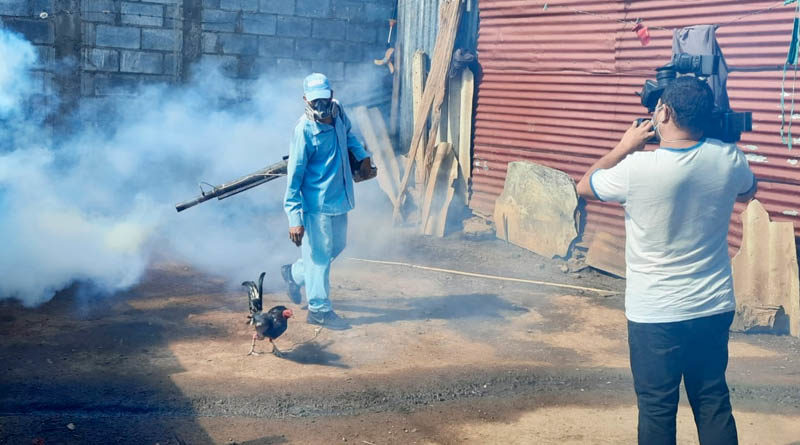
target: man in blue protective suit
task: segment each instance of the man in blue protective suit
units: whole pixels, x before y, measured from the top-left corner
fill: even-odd
[[[281,266],[282,277],[287,284],[289,297],[296,305],[301,303],[300,287],[305,286],[308,305],[307,323],[333,329],[349,329],[349,324],[334,312],[329,298],[331,262],[342,252],[346,244],[347,226],[347,212],[354,209],[353,178],[348,151],[358,163],[361,175],[367,178],[371,169],[370,155],[351,132],[351,123],[338,102],[333,99],[333,94],[328,78],[319,72],[306,77],[304,81],[304,99],[307,109],[295,128],[288,160],[287,183],[284,205],[289,221],[289,239],[301,248],[302,255],[294,264]]]

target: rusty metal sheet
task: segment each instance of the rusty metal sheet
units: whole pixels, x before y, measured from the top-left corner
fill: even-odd
[[[481,0],[480,5],[479,58],[484,74],[478,90],[474,138],[473,183],[470,207],[484,214],[492,215],[495,200],[502,191],[507,162],[526,160],[563,170],[577,181],[595,160],[612,148],[633,119],[648,116],[634,92],[640,90],[645,79],[655,79],[654,69],[668,62],[671,56],[672,32],[657,27],[674,28],[707,23],[723,24],[716,33],[729,66],[781,65],[785,60],[792,29],[793,6],[780,7],[738,20],[745,13],[776,5],[772,0],[743,2],[731,0],[655,0],[646,2],[557,0],[545,3],[522,0]],[[728,91],[733,109],[753,111],[753,132],[743,134],[740,144],[759,178],[788,182],[794,185],[761,183],[757,196],[775,221],[793,221],[800,236],[800,99],[794,117],[785,112],[793,124],[793,138],[798,148],[791,151],[781,142],[781,72],[731,72],[728,79]],[[618,205],[592,202],[587,205],[585,239],[589,242],[598,231],[624,236],[623,211]],[[638,19],[651,28],[651,45],[643,47],[628,24],[615,21]],[[737,214],[732,220],[730,235],[731,253],[741,244],[741,222]],[[791,90],[792,72],[787,75],[787,88]]]

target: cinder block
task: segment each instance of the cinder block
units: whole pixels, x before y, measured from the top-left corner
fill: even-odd
[[[161,74],[163,71],[163,55],[160,53],[136,51],[121,51],[120,72],[152,74]]]
[[[21,0],[0,0],[0,15],[15,16],[30,16],[30,11],[29,6],[27,1]]]
[[[203,1],[202,5],[204,9],[220,9],[221,0],[203,0]]]
[[[118,10],[115,6],[113,0],[84,0],[82,4],[82,10],[81,19],[85,21],[113,23],[115,19]]]
[[[180,6],[168,5],[165,8],[164,24],[163,27],[165,28],[178,29],[182,29],[184,21],[183,13]]]
[[[205,54],[200,57],[199,63],[206,66],[216,68],[227,75],[234,76],[237,74],[239,61],[237,57],[226,55],[217,55]]]
[[[181,30],[167,29],[142,29],[142,42],[141,40],[142,49],[159,50],[172,51],[181,50],[183,37]]]
[[[258,77],[267,75],[271,75],[275,74],[276,64],[277,63],[275,58],[267,57],[259,57],[253,61],[253,63],[251,66],[250,77]]]
[[[276,16],[272,14],[253,14],[245,13],[242,17],[242,31],[245,33],[263,35],[275,35],[277,28],[277,23]]]
[[[122,24],[145,26],[163,26],[164,16],[164,8],[162,5],[126,2],[122,2],[120,8]]]
[[[300,77],[308,75],[311,71],[311,62],[306,60],[280,58],[275,61],[275,71],[279,74]]]
[[[179,74],[180,55],[176,56],[176,55],[172,53],[167,53],[169,54],[164,54],[163,73],[168,75],[175,76]]]
[[[91,72],[83,71],[81,74],[81,96],[84,98],[95,95],[95,89],[94,84],[95,74]]]
[[[364,60],[364,55],[362,45],[358,43],[342,41],[330,41],[331,53],[336,54],[338,61],[349,62],[359,62]]]
[[[241,11],[255,12],[259,10],[259,0],[220,0],[219,8],[224,10]]]
[[[54,41],[54,34],[52,22],[48,20],[36,20],[16,18],[4,18],[1,23],[7,28],[21,34],[28,40],[36,44],[52,44]]]
[[[395,6],[391,3],[382,3],[371,1],[365,3],[365,9],[361,21],[368,22],[378,22],[387,23],[389,19],[393,18],[392,15]]]
[[[183,0],[142,0],[151,3],[157,3],[167,5],[180,6],[183,4]]]
[[[51,13],[54,11],[54,0],[29,0],[29,1],[33,15],[37,15],[42,12],[46,12]]]
[[[349,63],[345,63],[345,77],[348,79],[372,79],[379,75],[382,78],[389,77],[384,75],[388,72],[385,66],[378,66],[371,62],[359,61],[361,62]]]
[[[132,27],[122,27],[106,25],[97,25],[96,32],[96,45],[103,47],[114,47],[130,49],[139,49],[141,40],[140,29]]]
[[[323,61],[316,60],[312,62],[312,71],[317,72],[323,73],[332,81],[338,81],[344,79],[345,68],[344,69],[345,64],[343,62],[339,62]]]
[[[279,36],[290,37],[311,37],[311,27],[312,23],[310,18],[297,17],[277,16],[277,30],[276,34]]]
[[[29,80],[31,89],[34,94],[44,94],[44,71],[29,71]]]
[[[266,13],[271,13],[283,15],[295,15],[295,0],[260,0],[260,11]]]
[[[347,40],[355,42],[370,43],[374,42],[376,39],[376,27],[372,25],[359,24],[350,22],[347,26]]]
[[[258,37],[253,35],[248,35],[224,33],[220,33],[218,36],[218,45],[223,54],[256,55],[257,55],[259,46]]]
[[[218,33],[204,32],[202,38],[202,49],[203,53],[212,54],[221,52],[221,48],[218,48]]]
[[[263,36],[259,38],[260,47],[259,45],[259,55],[274,58],[282,58],[291,57],[294,55],[295,45],[295,40],[291,38]]]
[[[101,96],[122,95],[129,95],[133,93],[140,84],[140,76],[128,74],[115,74],[117,73],[104,76],[96,76],[94,80],[94,85],[95,95]]]
[[[55,48],[51,46],[35,46],[38,56],[34,68],[46,68],[53,67],[55,63]]]
[[[201,27],[205,31],[234,32],[236,27],[237,19],[237,12],[217,10],[205,9],[202,12],[202,23]]]
[[[326,18],[331,16],[331,0],[296,0],[296,8],[295,15],[303,17]]]
[[[86,48],[82,50],[83,54],[83,69],[89,71],[119,71],[120,63],[119,53],[115,50],[102,49],[96,48]]]
[[[363,16],[365,7],[363,2],[350,0],[333,0],[332,9],[332,14],[334,18],[341,19],[360,21]]]
[[[317,38],[336,40],[344,40],[346,37],[346,23],[344,20],[326,19],[314,19],[312,25],[312,37]]]
[[[323,39],[298,39],[296,42],[296,46],[295,57],[299,59],[312,60],[326,60],[331,52],[330,45],[330,41]]]

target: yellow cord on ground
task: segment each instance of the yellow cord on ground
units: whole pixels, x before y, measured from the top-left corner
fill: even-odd
[[[619,293],[614,291],[557,283],[516,278],[466,272],[440,268],[424,266],[407,263],[385,261],[371,260],[347,257],[348,260],[376,264],[399,266],[431,271],[446,273],[479,278],[539,285],[594,292],[603,295],[615,295]]]

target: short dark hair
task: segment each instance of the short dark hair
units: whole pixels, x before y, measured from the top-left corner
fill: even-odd
[[[693,76],[680,76],[665,88],[661,97],[662,103],[670,107],[674,112],[674,118],[678,127],[693,133],[705,132],[708,126],[714,106],[714,94],[707,82],[700,80]]]

